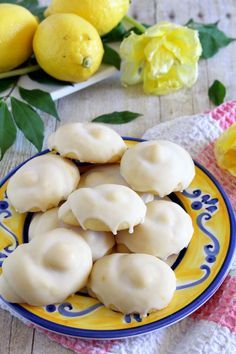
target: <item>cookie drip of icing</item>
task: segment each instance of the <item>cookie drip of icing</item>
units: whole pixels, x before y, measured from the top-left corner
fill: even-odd
[[[132,226],[131,227],[130,225],[129,232],[131,235],[134,231],[134,227]]]
[[[123,185],[129,187],[130,187],[123,177],[121,176],[120,171],[120,165],[118,164],[114,164],[110,165],[106,165],[95,167],[93,167],[86,172],[81,176],[80,182],[78,188],[82,188],[87,187],[91,188],[99,185],[106,184],[114,184]],[[145,203],[146,203],[150,202],[154,200],[154,195],[151,193],[138,193]]]
[[[161,200],[156,200],[147,204],[147,211],[144,223],[135,227],[132,237],[130,235],[126,230],[120,232],[116,238],[117,244],[125,246],[130,252],[139,253],[144,253],[152,255],[165,260],[170,256],[174,254],[178,254],[183,248],[187,247],[192,237],[194,231],[191,217],[186,213],[184,209],[174,202]]]
[[[79,160],[80,162],[99,163],[118,162],[126,150],[128,148],[120,135],[110,128],[102,124],[90,123],[70,123],[62,126],[54,133],[49,137],[48,142],[49,149],[59,152],[61,156],[67,157]]]
[[[110,184],[106,184],[91,188],[81,188],[71,194],[65,204],[60,207],[59,212],[59,217],[66,223],[68,212],[72,212],[73,215],[83,229],[89,229],[97,231],[111,231],[117,235],[117,231],[126,229],[133,233],[133,227],[142,222],[145,217],[146,211],[146,205],[136,192],[125,186]]]

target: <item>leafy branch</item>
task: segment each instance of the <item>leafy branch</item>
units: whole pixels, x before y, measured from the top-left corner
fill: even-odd
[[[2,159],[6,151],[14,144],[16,137],[17,130],[13,120],[12,114],[10,112],[6,103],[2,101],[0,101],[0,160]]]
[[[19,77],[12,77],[0,80],[0,93],[4,92],[9,89],[9,92],[4,94],[0,99],[0,160],[2,159],[6,151],[14,144],[16,137],[17,129],[19,129],[30,142],[35,146],[38,151],[41,151],[44,138],[44,124],[41,117],[35,109],[48,113],[59,120],[59,118],[56,107],[49,93],[38,89],[33,90],[29,90],[22,87],[18,86]],[[24,101],[11,97],[12,94],[17,87],[21,97]]]

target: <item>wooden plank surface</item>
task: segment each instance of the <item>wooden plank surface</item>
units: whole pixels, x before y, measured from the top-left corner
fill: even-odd
[[[146,96],[140,87],[122,88],[117,76],[85,90],[60,100],[57,105],[62,119],[62,124],[69,121],[89,121],[97,115],[116,110],[131,110],[141,112],[144,116],[131,123],[113,127],[123,135],[139,137],[149,128],[159,123],[184,115],[189,115],[205,111],[212,107],[208,99],[207,90],[215,79],[221,80],[227,88],[227,100],[235,99],[236,85],[236,42],[223,49],[214,57],[209,60],[201,61],[199,67],[199,80],[191,90],[184,90],[171,95],[162,97]],[[153,0],[133,0],[131,14],[143,22],[153,24],[159,21],[172,21],[184,25],[191,17],[197,21],[208,23],[220,20],[220,28],[232,37],[236,37],[236,5],[235,0]],[[9,314],[0,309],[0,354],[49,354],[62,354],[71,353],[71,351],[63,348],[32,329],[27,327]],[[0,164],[0,179],[12,168],[31,155],[35,153],[34,149],[20,134],[12,150],[7,153],[4,159]],[[56,127],[56,121],[45,114],[46,138]]]

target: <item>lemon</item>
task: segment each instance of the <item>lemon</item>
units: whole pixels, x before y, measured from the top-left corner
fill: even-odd
[[[39,26],[36,32],[33,43],[34,52],[39,65],[50,75],[60,80],[74,82],[85,81],[98,70],[102,61],[104,51],[101,39],[97,31],[92,25],[82,18],[73,14],[55,14],[44,20]]]
[[[36,18],[27,10],[23,7],[16,5],[3,3],[5,4],[0,4],[0,73],[9,71],[17,67],[23,63],[31,56],[33,51],[32,46],[33,37],[38,25]]]
[[[50,5],[45,12],[45,16],[49,16],[56,13],[73,13],[78,15],[82,17],[92,24],[97,30],[100,35],[104,35],[109,32],[120,22],[127,12],[129,7],[129,0],[52,0]]]

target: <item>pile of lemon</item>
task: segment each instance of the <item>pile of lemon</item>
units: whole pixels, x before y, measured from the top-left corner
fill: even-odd
[[[129,7],[129,0],[53,0],[45,12],[46,19],[39,24],[38,19],[25,8],[17,5],[6,3],[0,4],[0,73],[11,71],[21,65],[34,54],[40,67],[50,75],[60,80],[73,82],[77,82],[86,80],[96,72],[101,64],[104,52],[101,37],[109,32],[120,22],[127,12]]]

